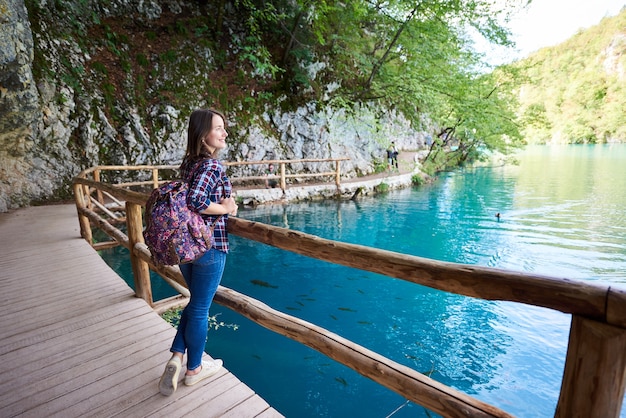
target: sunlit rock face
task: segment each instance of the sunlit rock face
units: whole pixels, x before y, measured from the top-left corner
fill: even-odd
[[[31,67],[33,58],[33,40],[25,6],[22,0],[0,0],[0,211],[5,211],[9,208],[30,201],[29,195],[37,194],[37,187],[31,184],[35,142],[33,135],[34,126],[39,113],[38,94],[33,78]]]

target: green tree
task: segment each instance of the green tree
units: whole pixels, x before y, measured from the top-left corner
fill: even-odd
[[[520,136],[515,119],[515,102],[510,94],[501,89],[503,80],[484,75],[478,71],[481,57],[473,51],[466,30],[471,26],[491,42],[509,46],[508,31],[499,25],[499,18],[519,2],[506,2],[504,9],[498,9],[493,5],[479,1],[443,1],[439,0],[411,1],[396,0],[381,2],[354,1],[347,4],[327,1],[312,15],[312,29],[319,44],[318,50],[328,63],[328,81],[339,78],[340,87],[334,94],[340,96],[342,105],[365,102],[380,104],[381,108],[394,108],[399,110],[417,126],[421,126],[425,121],[437,127],[436,135],[443,140],[433,142],[433,149],[448,145],[453,141],[457,143],[455,159],[460,163],[473,157],[479,149],[506,149],[508,145],[519,143]]]
[[[626,141],[626,99],[623,70],[626,65],[626,38],[623,31],[626,26],[626,8],[616,16],[605,18],[596,26],[580,32],[560,45],[543,49],[525,59],[513,64],[525,77],[518,79],[518,84],[515,88],[518,92],[523,135],[531,142],[598,143],[610,141]],[[541,124],[538,118],[541,108]]]

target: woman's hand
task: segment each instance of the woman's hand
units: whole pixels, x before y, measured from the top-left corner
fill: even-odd
[[[219,203],[212,202],[204,211],[200,212],[207,215],[217,216],[222,215],[229,215],[236,216],[238,209],[237,203],[233,197],[229,197],[227,198],[222,198]]]
[[[220,202],[221,205],[225,208],[226,214],[233,216],[237,216],[238,206],[234,198],[235,197],[229,197],[227,198],[222,198]]]

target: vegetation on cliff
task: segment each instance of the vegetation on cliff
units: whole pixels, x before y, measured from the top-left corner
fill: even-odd
[[[496,76],[485,73],[480,56],[473,51],[469,28],[501,46],[509,44],[508,33],[498,22],[524,1],[508,0],[499,6],[476,0],[430,0],[417,2],[402,0],[379,2],[362,1],[340,2],[316,0],[225,1],[142,3],[70,1],[55,1],[50,4],[37,0],[27,0],[31,22],[36,33],[36,76],[54,78],[67,85],[76,102],[82,96],[97,100],[110,124],[128,125],[129,108],[137,111],[152,143],[158,145],[168,127],[163,120],[147,113],[155,106],[166,107],[170,105],[183,112],[200,105],[217,107],[235,116],[237,123],[259,122],[258,116],[269,108],[292,110],[305,103],[314,103],[318,106],[354,110],[364,103],[380,108],[381,113],[392,109],[402,113],[416,129],[427,130],[432,137],[429,159],[433,170],[476,158],[481,150],[505,150],[520,143],[521,137],[515,117],[516,103],[508,87],[512,76],[503,71]],[[46,43],[74,39],[84,57],[84,61],[62,56],[54,61],[46,53]],[[100,160],[104,162],[117,152],[109,145],[100,147]],[[59,91],[57,101],[64,102],[68,91]]]

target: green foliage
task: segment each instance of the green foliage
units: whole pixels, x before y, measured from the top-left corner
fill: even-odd
[[[163,319],[171,325],[176,327],[178,325],[182,311],[182,308],[173,308],[164,312],[161,316]]]
[[[327,56],[332,69],[332,81],[340,80],[341,87],[331,98],[332,103],[350,105],[358,102],[379,103],[382,108],[398,109],[419,129],[426,120],[428,126],[437,126],[436,136],[445,137],[433,152],[446,152],[453,143],[459,151],[449,158],[439,162],[441,156],[431,155],[433,165],[443,167],[475,158],[483,150],[495,150],[506,151],[521,144],[521,135],[517,127],[516,102],[508,87],[514,75],[512,71],[487,76],[477,72],[480,57],[471,50],[464,28],[470,26],[493,42],[503,45],[509,44],[507,32],[496,23],[499,9],[485,2],[463,1],[445,2],[441,1],[419,2],[396,0],[379,7],[363,0],[334,5],[325,1],[318,12],[313,14],[312,30],[319,44],[317,52]]]
[[[239,57],[243,62],[247,62],[252,68],[252,75],[274,78],[282,69],[272,63],[270,54],[266,47],[252,44],[243,45]]]
[[[115,102],[115,88],[112,84],[107,82],[102,85],[102,91],[104,95],[105,102],[107,105],[107,107],[113,107]]]
[[[62,92],[60,92],[57,97],[57,103],[60,105],[65,105],[69,100],[69,98]]]
[[[389,186],[387,183],[381,182],[381,183],[375,186],[374,187],[374,191],[378,193],[385,193],[389,191]]]
[[[85,73],[85,69],[81,66],[74,66],[67,58],[63,57],[61,59],[61,64],[65,70],[61,74],[61,79],[66,85],[70,86],[73,90],[77,92],[81,92],[83,88],[82,81]]]
[[[279,12],[280,8],[273,4],[273,2],[267,2],[259,6],[254,0],[237,0],[234,5],[242,15],[246,28],[246,35],[232,40],[236,43],[240,43],[239,47],[240,51],[237,57],[241,64],[246,68],[250,68],[250,75],[273,78],[283,69],[274,63],[269,49],[271,45],[266,43],[265,39],[272,36],[272,28],[280,24],[286,17],[284,13]]]
[[[201,26],[197,26],[194,30],[194,34],[196,37],[200,37],[202,36],[209,31],[209,27],[206,25],[199,25]]]
[[[118,34],[112,31],[109,25],[104,25],[105,35],[105,44],[114,54],[118,56],[118,57],[122,55],[122,51],[119,48],[120,45],[125,41],[123,40],[127,38],[123,36],[121,38]]]
[[[184,22],[180,20],[177,20],[175,24],[175,32],[182,35],[187,35],[187,30],[186,26]]]
[[[444,158],[444,153],[434,153],[432,157],[424,161],[422,167],[421,171],[425,173],[430,176],[434,176],[440,167],[445,167],[445,164],[442,162]]]
[[[169,63],[175,63],[177,59],[177,55],[176,51],[172,50],[167,50],[166,52],[160,55],[160,59],[164,62]]]
[[[414,174],[411,178],[412,184],[416,186],[419,186],[425,183],[425,180],[423,176],[419,174]]]
[[[91,67],[95,70],[106,76],[108,74],[108,70],[106,66],[106,65],[101,62],[97,61],[93,61]]]
[[[146,68],[149,66],[150,62],[147,58],[143,53],[139,53],[137,54],[136,55],[136,60],[139,65]]]
[[[387,169],[387,161],[384,159],[375,159],[373,162],[374,168],[374,172],[377,173],[382,173],[386,171]]]
[[[260,2],[255,0],[209,1],[206,7],[183,3],[184,12],[177,15],[166,13],[152,21],[138,21],[129,17],[93,17],[97,11],[84,0],[57,1],[56,6],[66,12],[84,9],[68,18],[90,25],[91,32],[101,37],[77,36],[94,59],[90,66],[98,75],[108,115],[124,120],[116,109],[148,108],[150,104],[169,103],[182,110],[200,103],[237,113],[237,124],[244,125],[272,106],[291,111],[304,103],[315,102],[321,107],[346,108],[348,116],[363,103],[400,112],[408,118],[416,129],[428,129],[436,142],[425,164],[435,170],[477,159],[484,150],[505,151],[522,143],[515,112],[517,105],[509,87],[516,75],[514,67],[487,76],[479,72],[480,57],[472,51],[466,31],[470,26],[494,43],[508,45],[508,33],[496,22],[524,0],[506,0],[497,3],[472,0],[432,0],[417,2],[407,0],[331,2],[324,0],[276,0]],[[614,93],[611,85],[598,84],[589,94],[598,104]],[[523,114],[536,122],[536,129],[546,129],[547,124],[539,124],[541,111],[533,109]],[[617,107],[604,114],[603,122],[612,123],[622,117]],[[67,81],[84,83],[84,75],[70,73]],[[147,132],[158,132],[146,120]],[[382,123],[382,116],[372,124]],[[563,92],[562,101],[570,97]],[[38,6],[38,0],[27,1]],[[544,116],[552,110],[546,107]]]
[[[609,141],[626,141],[626,92],[623,73],[626,63],[626,9],[616,16],[604,18],[597,26],[581,31],[565,42],[557,46],[543,49],[527,58],[511,65],[524,75],[515,87],[519,97],[521,121],[524,135],[530,142],[537,143],[557,142],[564,143],[601,143]]]
[[[125,73],[129,73],[131,70],[131,63],[127,60],[125,59],[121,59],[120,61],[120,65],[122,69]]]
[[[179,307],[177,308],[173,308],[166,311],[161,316],[164,320],[174,327],[177,327],[179,323],[181,314],[183,309]],[[229,328],[236,331],[240,327],[236,324],[228,324],[222,321],[218,321],[218,314],[213,316],[209,316],[208,321],[209,329],[217,330],[224,327]]]

